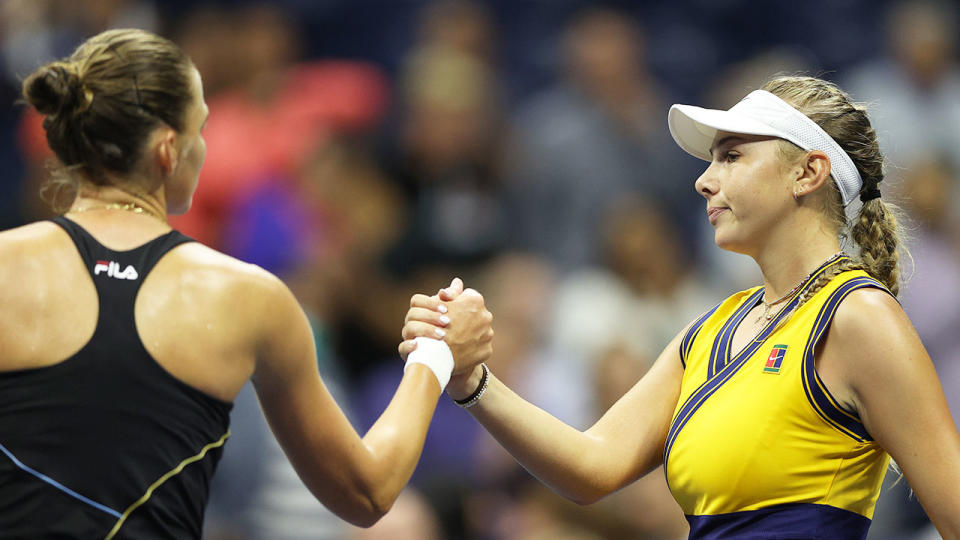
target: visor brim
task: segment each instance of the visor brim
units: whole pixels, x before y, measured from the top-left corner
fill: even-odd
[[[668,124],[671,135],[678,145],[686,152],[702,160],[712,161],[710,150],[718,131],[749,135],[768,136],[786,138],[785,134],[761,122],[734,111],[709,109],[688,105],[675,104],[671,106],[668,115]]]

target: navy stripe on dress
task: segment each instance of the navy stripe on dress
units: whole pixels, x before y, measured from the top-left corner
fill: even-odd
[[[722,327],[718,337],[716,338],[711,351],[710,361],[708,363],[708,373],[706,377],[711,378],[725,366],[729,363],[730,350],[732,339],[736,329],[747,315],[760,301],[763,295],[763,288],[760,288],[751,295],[741,304],[730,318],[729,318]]]
[[[686,368],[686,359],[701,328],[705,321],[723,304],[719,303],[696,320],[686,332],[681,342],[680,349],[681,363],[684,368]]]
[[[690,526],[689,540],[791,540],[798,539],[849,540],[861,540],[866,538],[871,520],[857,513],[827,505],[804,503],[793,503],[773,506],[755,510],[713,515],[685,516]]]

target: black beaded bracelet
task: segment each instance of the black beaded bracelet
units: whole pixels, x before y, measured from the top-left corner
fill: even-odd
[[[478,402],[485,392],[488,386],[490,372],[485,363],[481,363],[482,370],[483,372],[480,384],[479,384],[477,389],[470,395],[466,398],[461,400],[454,400],[455,403],[463,408],[470,408]]]

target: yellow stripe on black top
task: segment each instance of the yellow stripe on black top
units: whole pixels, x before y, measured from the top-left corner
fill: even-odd
[[[110,532],[106,535],[105,540],[111,540],[119,531],[128,517],[139,507],[146,503],[150,498],[155,490],[168,480],[178,474],[188,465],[203,459],[210,450],[223,446],[231,434],[229,429],[220,439],[204,446],[198,454],[185,459],[178,464],[175,468],[163,475],[148,488],[142,497],[128,507],[123,513]]]

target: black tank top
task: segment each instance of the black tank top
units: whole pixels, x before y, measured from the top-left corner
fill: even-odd
[[[229,432],[230,404],[211,397],[177,379],[161,367],[144,348],[134,324],[134,302],[144,278],[167,251],[191,239],[174,230],[130,251],[113,251],[103,246],[74,222],[60,216],[52,220],[69,233],[91,275],[99,297],[99,318],[92,338],[77,354],[53,366],[0,373],[0,538],[200,538],[210,482]]]

